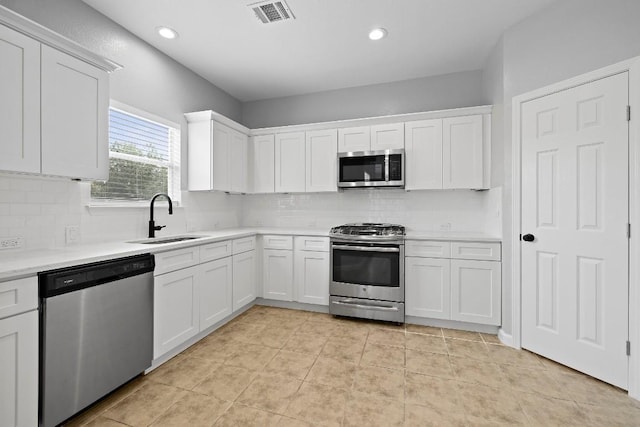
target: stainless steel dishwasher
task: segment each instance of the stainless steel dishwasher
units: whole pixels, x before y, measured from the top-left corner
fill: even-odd
[[[153,270],[155,265],[153,255],[146,254],[39,273],[40,303],[40,372],[39,425],[45,427],[56,426],[139,374],[151,365],[153,354]]]

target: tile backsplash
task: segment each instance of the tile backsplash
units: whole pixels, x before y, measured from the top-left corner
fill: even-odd
[[[428,231],[443,230],[481,232],[499,236],[501,228],[500,208],[501,188],[486,191],[448,191],[350,190],[334,193],[246,195],[233,195],[205,192],[183,192],[181,202],[172,215],[168,215],[166,205],[159,199],[154,212],[157,224],[168,225],[158,235],[165,235],[242,226],[254,226],[328,229],[333,226],[349,222],[387,222],[404,224],[409,230]],[[86,243],[125,240],[146,237],[149,214],[148,202],[132,207],[93,205],[90,196],[90,183],[62,179],[14,174],[0,174],[0,238],[21,237],[24,250],[66,246],[65,231],[68,226],[79,227],[79,242]]]

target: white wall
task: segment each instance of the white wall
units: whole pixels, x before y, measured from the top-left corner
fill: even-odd
[[[243,103],[243,123],[250,128],[269,127],[378,116],[482,105],[482,72],[477,70],[422,78],[390,83],[365,86],[280,98]]]
[[[514,233],[511,222],[520,220],[509,218],[513,203],[511,187],[512,149],[511,104],[513,96],[568,78],[594,70],[629,58],[640,55],[640,0],[564,0],[556,3],[527,19],[506,30],[501,40],[496,46],[484,69],[483,81],[485,102],[494,104],[493,149],[501,151],[503,170],[502,169],[503,199],[502,208],[504,213],[503,234],[503,330],[511,334],[511,249],[510,238]],[[503,111],[502,117],[494,112]],[[502,133],[500,139],[497,135],[501,129]]]
[[[244,196],[242,225],[254,226],[293,227],[329,229],[334,226],[350,222],[382,222],[403,224],[411,231],[440,231],[441,227],[448,228],[452,231],[483,232],[499,237],[501,220],[500,215],[500,189],[485,191],[458,190],[454,191],[410,191],[383,189],[357,189],[334,193],[259,195]]]

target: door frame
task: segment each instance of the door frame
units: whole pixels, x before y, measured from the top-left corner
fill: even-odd
[[[628,384],[628,392],[631,397],[640,400],[640,199],[639,195],[640,187],[640,57],[636,57],[519,95],[512,98],[512,217],[511,234],[505,238],[511,241],[512,269],[511,273],[512,293],[511,303],[512,325],[511,336],[500,329],[500,337],[506,343],[516,348],[521,348],[521,285],[521,249],[519,236],[522,232],[521,225],[521,108],[523,103],[600,79],[624,72],[629,72],[629,103],[632,113],[629,125],[629,221],[632,225],[629,246],[629,338],[631,344],[631,355],[629,359]],[[620,351],[624,351],[623,342]]]

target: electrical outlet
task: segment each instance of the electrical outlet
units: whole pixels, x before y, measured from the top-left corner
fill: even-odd
[[[5,238],[0,238],[0,249],[14,249],[21,248],[23,245],[22,238],[18,237],[9,237]]]
[[[67,245],[72,244],[78,243],[80,239],[80,231],[79,226],[66,226],[65,231],[65,241]]]

